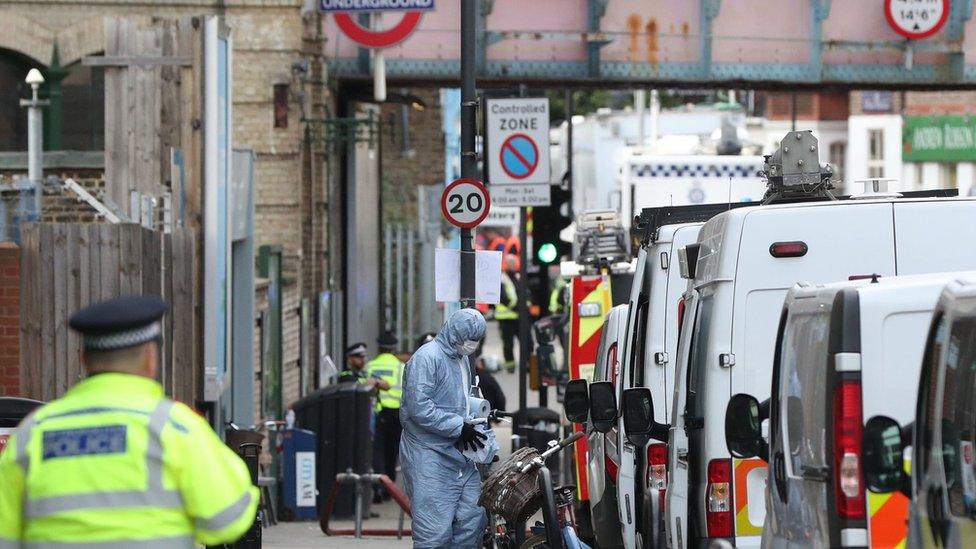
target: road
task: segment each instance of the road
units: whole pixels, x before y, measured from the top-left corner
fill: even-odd
[[[324,536],[317,522],[300,522],[286,523],[282,522],[263,531],[263,546],[274,548],[348,547],[352,546],[366,548],[412,547],[409,535],[400,540],[390,537],[377,537],[357,539],[351,536]],[[365,521],[364,528],[396,529],[398,524],[399,509],[394,502],[388,502],[381,505],[372,505],[372,510],[381,516]],[[511,411],[518,407],[518,375],[501,371],[494,374],[506,395],[507,406]],[[483,351],[484,356],[498,355],[501,364],[502,349],[499,330],[496,323],[490,321]],[[510,452],[511,427],[504,423],[495,428],[496,436],[501,445],[501,455],[505,458]],[[560,412],[562,407],[556,403],[555,389],[549,388],[549,407]],[[332,522],[330,526],[339,529],[355,527],[352,520],[337,521]],[[529,391],[527,395],[527,404],[531,407],[538,406],[538,392]],[[410,519],[406,516],[404,526],[409,529]]]

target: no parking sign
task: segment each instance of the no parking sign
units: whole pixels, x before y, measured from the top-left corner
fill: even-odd
[[[513,98],[509,99],[491,99],[486,102],[488,139],[486,157],[489,164],[489,177],[491,185],[545,185],[547,192],[550,178],[549,137],[549,106],[547,98]],[[493,198],[497,190],[493,189]]]

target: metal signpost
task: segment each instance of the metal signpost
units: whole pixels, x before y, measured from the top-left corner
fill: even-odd
[[[527,207],[550,205],[549,103],[547,98],[509,98],[505,99],[491,99],[486,102],[486,161],[488,177],[491,183],[492,199],[496,205],[520,208],[520,273],[518,287],[519,335],[519,406],[523,409],[527,406],[526,382],[528,358],[531,352],[530,346],[527,271],[529,257]]]
[[[477,103],[475,95],[476,88],[475,77],[476,72],[477,30],[477,14],[480,3],[476,0],[461,0],[461,52],[460,61],[461,83],[461,160],[461,178],[476,179],[478,170],[475,142]],[[460,293],[462,307],[471,308],[475,307],[475,257],[473,243],[473,236],[471,228],[460,227],[460,248],[461,252],[460,271]]]

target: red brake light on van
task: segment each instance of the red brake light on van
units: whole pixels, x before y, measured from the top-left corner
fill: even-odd
[[[793,241],[791,242],[777,242],[770,245],[769,251],[772,256],[778,258],[800,257],[805,256],[808,251],[808,247],[803,241]]]
[[[856,380],[841,380],[836,388],[833,401],[834,445],[834,487],[837,510],[840,517],[847,519],[865,519],[865,508],[861,463],[861,441],[863,426],[862,417],[861,382]]]
[[[667,445],[663,443],[654,443],[647,446],[647,463],[646,484],[649,488],[663,490],[666,486],[666,479]]]
[[[708,482],[706,494],[706,516],[707,532],[709,537],[730,537],[734,536],[733,521],[733,510],[731,489],[732,475],[732,459],[714,459],[708,463]]]

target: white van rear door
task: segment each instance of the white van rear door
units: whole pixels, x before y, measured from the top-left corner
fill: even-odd
[[[684,549],[688,543],[688,503],[689,499],[688,472],[688,451],[689,445],[683,417],[686,401],[686,386],[690,340],[697,317],[698,295],[693,291],[686,296],[686,310],[682,331],[685,336],[679,339],[674,373],[675,377],[675,389],[670,401],[660,404],[654,402],[655,407],[662,405],[671,407],[672,424],[669,430],[668,451],[668,481],[665,501],[666,535],[670,549]]]
[[[706,460],[729,456],[722,430],[727,399],[737,393],[751,394],[761,402],[770,397],[773,357],[778,324],[786,293],[796,282],[823,283],[846,280],[853,275],[877,274],[890,276],[895,273],[895,234],[890,203],[863,203],[788,209],[757,209],[746,216],[740,242],[736,272],[731,345],[727,349],[715,348],[718,353],[732,352],[734,364],[730,369],[730,391],[723,401],[708,401],[706,415],[706,430],[710,420],[716,428],[704,442],[707,454]],[[736,523],[737,536],[760,534],[765,518],[765,476],[753,460],[734,460],[733,484],[745,483],[748,497],[736,500],[735,516],[748,517]],[[773,245],[800,242],[806,246],[805,254],[792,257],[774,257]]]
[[[973,269],[973,259],[976,255],[976,200],[942,200],[921,202],[895,202],[893,206],[895,227],[897,259],[897,273],[901,275],[968,270]]]

